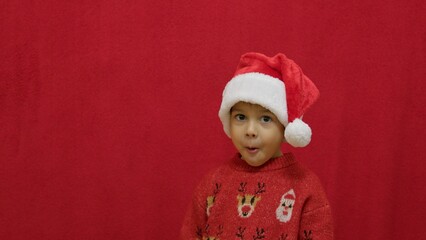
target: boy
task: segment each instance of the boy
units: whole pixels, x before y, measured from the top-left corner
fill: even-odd
[[[303,147],[309,144],[311,137],[311,128],[300,119],[306,111],[317,99],[320,93],[310,79],[305,76],[297,65],[283,54],[270,57],[257,53],[247,53],[242,56],[234,77],[229,81],[224,90],[222,102],[219,113],[225,132],[231,139],[238,152],[230,162],[207,174],[195,190],[193,201],[185,218],[181,233],[181,239],[217,240],[246,239],[292,239],[317,240],[333,238],[333,232],[330,206],[317,176],[297,162],[292,153],[281,153],[281,143],[286,142],[295,147]]]

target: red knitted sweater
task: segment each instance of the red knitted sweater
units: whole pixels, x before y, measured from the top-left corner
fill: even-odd
[[[185,217],[180,237],[183,240],[208,240],[261,239],[288,240],[295,239],[312,240],[333,239],[333,232],[331,211],[325,194],[319,179],[310,171],[297,162],[291,153],[286,153],[281,157],[275,158],[270,160],[260,167],[251,167],[241,160],[239,153],[228,163],[207,174],[194,191],[193,201]]]

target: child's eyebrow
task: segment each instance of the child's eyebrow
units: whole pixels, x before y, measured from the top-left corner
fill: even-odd
[[[270,110],[265,109],[265,110],[260,111],[263,113],[272,114],[273,114]]]
[[[236,108],[232,107],[231,110],[231,112],[236,111],[241,112],[243,111],[238,108]]]

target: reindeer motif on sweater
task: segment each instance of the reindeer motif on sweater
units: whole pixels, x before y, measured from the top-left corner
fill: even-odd
[[[238,190],[241,194],[240,193],[237,197],[238,204],[237,206],[238,212],[240,217],[245,218],[247,218],[251,216],[255,209],[256,205],[261,199],[261,198],[260,194],[264,192],[265,192],[265,184],[263,183],[258,183],[257,189],[255,189],[255,193],[253,194],[247,194],[246,187],[247,183],[245,181],[244,183],[240,183],[240,186]]]

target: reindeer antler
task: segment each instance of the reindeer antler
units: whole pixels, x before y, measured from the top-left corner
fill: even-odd
[[[238,190],[239,192],[244,193],[246,192],[246,188],[247,182],[243,182],[245,183],[240,183],[240,186]]]
[[[198,237],[202,238],[202,230],[198,225],[197,228],[196,233]]]
[[[285,234],[281,234],[279,240],[283,240],[287,239],[288,235],[288,234],[283,235]]]
[[[207,235],[210,235],[209,230],[210,232],[209,227],[210,227],[209,224],[206,224],[205,230],[204,230]]]
[[[244,228],[240,227],[239,226],[238,231],[236,234],[237,237],[243,240],[244,238],[244,233],[246,229],[244,226]]]
[[[257,239],[261,239],[265,238],[265,230],[262,228],[258,229],[260,228],[256,228],[256,234],[258,235],[254,236],[253,235],[253,240]]]
[[[255,192],[256,196],[258,194],[260,194],[266,191],[265,188],[265,183],[260,183],[259,181],[258,186],[258,187],[256,191]]]
[[[306,231],[308,230],[304,230],[305,240],[312,240],[312,230]]]
[[[213,193],[215,194],[213,195],[216,195],[220,192],[221,188],[221,184],[220,183],[216,183],[215,185],[216,187]]]
[[[223,225],[219,225],[217,235],[217,237],[221,237],[220,236],[223,232]]]

